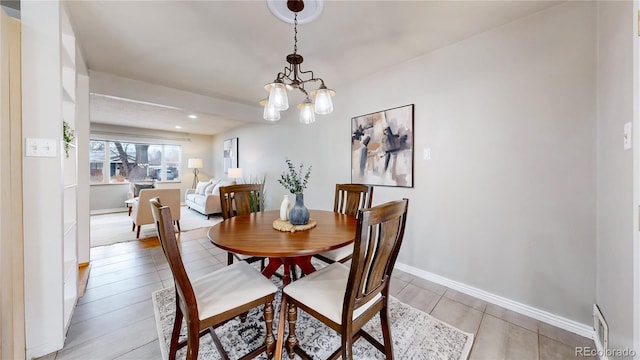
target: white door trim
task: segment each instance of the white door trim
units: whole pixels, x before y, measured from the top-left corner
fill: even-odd
[[[633,222],[634,226],[633,233],[633,276],[634,280],[633,299],[633,345],[636,352],[635,359],[640,360],[640,53],[639,55],[640,48],[639,44],[640,40],[639,26],[640,18],[640,1],[634,0],[633,5],[634,40],[633,41],[633,112],[632,129],[633,135],[632,139],[633,155],[633,202],[634,206],[633,210]]]

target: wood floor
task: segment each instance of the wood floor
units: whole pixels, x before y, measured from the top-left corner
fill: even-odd
[[[85,294],[79,301],[72,318],[64,349],[40,359],[161,359],[151,299],[151,292],[173,285],[171,274],[157,239],[148,239],[92,248],[90,273]],[[580,346],[594,347],[593,341],[551,326],[400,271],[394,271],[392,294],[400,300],[465,331],[474,333],[475,337],[470,359],[518,359],[575,359],[575,347]],[[226,265],[226,253],[210,244],[206,237],[206,228],[182,233],[180,246],[189,276],[200,276]]]

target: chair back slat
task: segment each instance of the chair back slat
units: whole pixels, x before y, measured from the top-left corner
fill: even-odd
[[[375,207],[359,211],[354,250],[343,310],[343,316],[345,321],[351,317],[354,309],[364,304],[379,293],[388,296],[389,280],[403,240],[408,204],[408,198],[397,201],[389,202]]]
[[[164,254],[169,265],[174,278],[175,287],[179,298],[179,303],[184,314],[188,316],[195,314],[197,320],[197,304],[194,292],[183,263],[174,230],[170,208],[162,205],[159,198],[156,197],[149,200],[156,225],[157,234],[161,244]]]
[[[345,214],[356,217],[358,216],[358,210],[371,207],[373,192],[373,186],[362,184],[336,184],[336,187],[334,201],[334,212]]]
[[[368,274],[366,280],[366,286],[360,290],[363,294],[367,294],[375,290],[377,286],[379,286],[383,278],[394,248],[395,241],[397,240],[398,228],[400,222],[400,218],[396,218],[383,223],[379,224],[374,227],[376,231],[377,238],[375,242],[375,248],[371,250],[377,255],[369,262],[364,263],[366,269],[368,264]],[[374,241],[370,241],[370,243],[374,243]]]
[[[237,185],[224,186],[219,188],[222,213],[222,215],[225,220],[238,215],[243,215],[256,212],[264,211],[263,184],[239,184]]]

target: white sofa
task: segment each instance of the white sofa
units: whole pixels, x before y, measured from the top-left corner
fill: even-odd
[[[224,180],[212,179],[208,181],[199,182],[195,189],[188,189],[185,193],[185,205],[189,208],[197,211],[207,216],[208,219],[211,214],[221,213],[221,206],[219,194],[219,186],[226,186],[236,184],[236,182],[232,180]]]

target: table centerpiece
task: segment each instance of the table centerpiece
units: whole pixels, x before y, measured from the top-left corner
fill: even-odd
[[[311,171],[311,167],[310,165],[304,173],[304,165],[303,163],[296,169],[290,159],[286,159],[287,171],[282,173],[281,177],[278,181],[281,185],[291,193],[295,195],[295,202],[289,212],[289,222],[294,225],[306,225],[309,221],[309,212],[304,203],[304,197],[303,192],[307,186]]]

